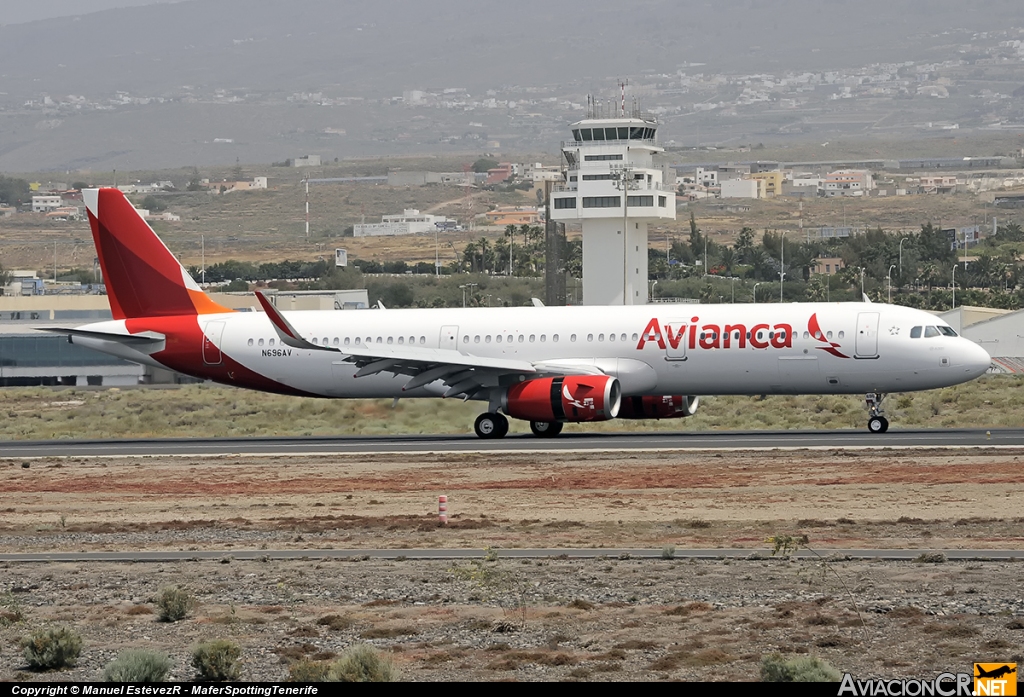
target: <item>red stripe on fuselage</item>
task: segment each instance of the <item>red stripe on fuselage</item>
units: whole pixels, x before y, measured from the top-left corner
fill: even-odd
[[[149,331],[160,333],[166,337],[166,349],[151,355],[155,360],[175,371],[229,385],[288,395],[314,397],[323,396],[297,389],[269,378],[248,368],[221,351],[221,363],[217,365],[206,365],[203,356],[203,345],[205,338],[201,323],[206,321],[195,315],[182,315],[170,317],[155,317],[128,319],[125,324],[129,332],[133,334]]]

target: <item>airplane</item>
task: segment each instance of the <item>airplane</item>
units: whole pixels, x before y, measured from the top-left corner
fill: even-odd
[[[460,398],[488,403],[474,423],[479,438],[504,438],[511,418],[529,421],[534,436],[557,437],[565,423],[626,419],[668,419],[689,417],[698,409],[700,395],[837,394],[865,393],[870,433],[886,433],[888,426],[882,403],[885,394],[960,385],[987,372],[990,355],[933,315],[913,308],[866,302],[767,304],[678,304],[602,307],[540,307],[280,312],[261,291],[255,295],[264,312],[231,311],[207,296],[117,188],[84,189],[83,195],[114,319],[73,328],[48,329],[67,335],[70,342],[132,361],[230,385],[269,392],[325,398]]]

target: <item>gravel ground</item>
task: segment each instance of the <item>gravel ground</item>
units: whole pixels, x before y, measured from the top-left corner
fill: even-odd
[[[564,463],[556,456],[410,456],[400,462],[370,457],[74,459],[0,463],[0,551],[177,549],[225,551],[223,560],[170,563],[0,563],[0,680],[95,680],[109,661],[125,648],[152,647],[172,655],[174,680],[193,679],[189,649],[205,638],[229,638],[242,646],[244,680],[282,680],[296,659],[327,660],[357,642],[371,643],[392,658],[405,680],[755,680],[764,654],[815,655],[858,677],[932,677],[940,671],[968,671],[974,661],[1024,661],[1024,603],[1019,562],[800,561],[782,558],[704,561],[617,558],[459,561],[316,559],[316,548],[437,547],[725,547],[763,550],[768,534],[807,534],[815,548],[1024,548],[1024,501],[1019,484],[1019,452],[934,453],[785,453],[590,455],[587,462]],[[16,641],[36,627],[71,625],[83,635],[84,649],[76,667],[55,673],[29,673]],[[178,623],[158,622],[153,599],[163,587],[183,586],[199,600],[194,612]],[[231,549],[307,549],[311,557],[294,561],[230,560]],[[436,523],[436,493],[448,493],[453,521],[445,528]]]

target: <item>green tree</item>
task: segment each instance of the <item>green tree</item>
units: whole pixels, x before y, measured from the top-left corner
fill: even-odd
[[[485,173],[490,169],[496,168],[499,163],[493,159],[485,157],[481,157],[474,162],[471,169],[476,173]]]
[[[29,184],[26,180],[8,177],[0,175],[0,203],[4,203],[15,206],[31,201],[31,192]]]
[[[199,191],[203,189],[201,182],[201,176],[197,168],[193,167],[192,173],[190,175],[186,188],[187,191]]]
[[[690,222],[689,248],[693,258],[703,260],[705,267],[704,271],[707,272],[707,261],[704,257],[706,248],[705,237],[702,233],[697,225],[693,211],[691,211]]]

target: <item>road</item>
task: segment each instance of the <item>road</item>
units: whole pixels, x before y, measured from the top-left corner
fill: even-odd
[[[119,456],[158,456],[179,455],[196,456],[241,454],[258,455],[373,454],[483,452],[517,453],[522,452],[561,452],[711,450],[816,449],[849,448],[855,449],[997,447],[1024,447],[1024,429],[921,429],[917,430],[893,430],[885,434],[870,434],[866,430],[714,432],[661,432],[584,434],[564,433],[556,439],[541,439],[526,435],[511,436],[498,440],[482,440],[470,435],[462,436],[256,437],[251,438],[102,440],[10,441],[0,443],[0,458]]]

